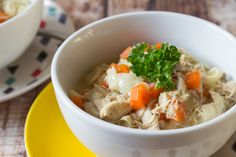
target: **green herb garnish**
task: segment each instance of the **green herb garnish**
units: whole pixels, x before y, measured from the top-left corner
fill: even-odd
[[[181,54],[180,53],[176,47],[167,43],[163,43],[160,49],[158,49],[154,46],[150,47],[147,43],[143,42],[144,43],[139,43],[137,44],[132,48],[132,52],[129,54],[128,61],[132,64],[131,67],[132,72],[139,76],[143,77],[145,79],[150,82],[155,82],[156,84],[156,88],[162,88],[166,90],[167,91],[174,89],[176,87],[176,83],[173,80],[173,72],[176,64],[179,62]]]

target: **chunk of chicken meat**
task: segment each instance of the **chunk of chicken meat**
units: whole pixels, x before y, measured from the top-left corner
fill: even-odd
[[[85,106],[85,108],[88,103],[92,103],[95,107],[96,105],[97,110],[100,111],[103,106],[102,102],[104,98],[105,98],[108,93],[108,91],[96,84],[93,86],[95,87],[90,90],[84,93],[84,97],[86,101]]]
[[[210,91],[211,96],[213,100],[213,102],[199,106],[194,110],[192,116],[190,118],[190,123],[192,123],[196,124],[204,122],[210,120],[223,113],[225,110],[224,98],[220,95],[217,93],[213,91]]]
[[[132,109],[129,102],[128,95],[126,94],[122,94],[120,95],[116,93],[117,94],[112,93],[114,94],[109,94],[104,98],[102,102],[102,106],[103,106],[100,111],[100,118],[101,118],[108,121],[116,121],[118,120],[125,115],[129,113]]]
[[[104,78],[105,77],[105,73],[108,67],[109,66],[105,64],[101,64],[94,68],[94,70],[87,74],[85,78],[86,82],[90,85],[91,85],[96,82],[96,81]]]
[[[139,118],[137,117],[135,113],[131,113],[129,114],[124,116],[119,120],[118,124],[124,126],[132,128],[143,128],[143,124],[141,123]]]

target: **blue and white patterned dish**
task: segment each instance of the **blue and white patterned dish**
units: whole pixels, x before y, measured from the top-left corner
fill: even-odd
[[[16,61],[0,71],[0,102],[6,101],[22,94],[30,90],[39,85],[50,77],[50,67],[53,56],[56,51],[58,47],[62,42],[62,39],[65,39],[71,34],[75,31],[74,26],[71,20],[63,10],[54,2],[48,0],[44,0],[44,8],[43,15],[39,31],[40,33],[36,36],[34,40],[26,52],[18,59]],[[47,35],[50,34],[51,36]]]

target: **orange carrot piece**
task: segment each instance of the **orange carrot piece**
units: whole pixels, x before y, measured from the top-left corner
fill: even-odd
[[[175,116],[172,118],[178,122],[184,122],[185,118],[185,113],[184,104],[180,102],[181,103],[179,103],[174,106]]]
[[[146,106],[150,100],[151,99],[151,95],[149,91],[149,89],[146,85],[142,84],[140,84],[136,86],[131,89],[130,104],[133,109],[136,110],[140,109]]]
[[[152,84],[149,84],[151,96],[153,98],[158,98],[161,92],[162,93],[164,90],[161,88],[157,89],[155,88],[155,84],[151,83]]]
[[[80,97],[80,93],[79,95],[76,91],[73,90],[70,90],[69,93],[69,97],[72,101],[72,102],[78,106],[78,107],[83,108],[83,101],[81,95]]]
[[[112,63],[111,66],[113,66],[116,70],[117,73],[129,73],[129,66],[125,64],[116,64]]]
[[[199,71],[191,71],[193,72],[188,72],[185,76],[185,83],[188,89],[193,89],[198,90],[200,88],[201,82],[201,75]]]
[[[120,55],[120,58],[127,59],[130,53],[132,48],[130,47],[126,48]]]
[[[108,84],[104,81],[100,83],[100,86],[104,88],[104,89],[108,89],[109,88]]]
[[[160,113],[159,118],[159,120],[162,120],[167,121],[169,119],[166,118],[166,114],[164,113]]]
[[[9,19],[10,17],[6,14],[5,13],[0,11],[0,23],[2,23]]]
[[[129,73],[129,66],[124,64],[119,64],[116,68],[117,72],[120,73]]]
[[[159,49],[162,47],[162,43],[158,42],[156,45],[156,48]]]

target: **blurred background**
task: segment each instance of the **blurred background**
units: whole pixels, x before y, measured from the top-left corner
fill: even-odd
[[[219,25],[235,34],[236,34],[236,0],[127,0],[129,1],[121,0],[54,0],[67,11],[72,18],[76,27],[79,28],[85,25],[98,19],[117,14],[122,13],[136,11],[153,10],[170,11],[188,14],[206,19],[211,21]]]

